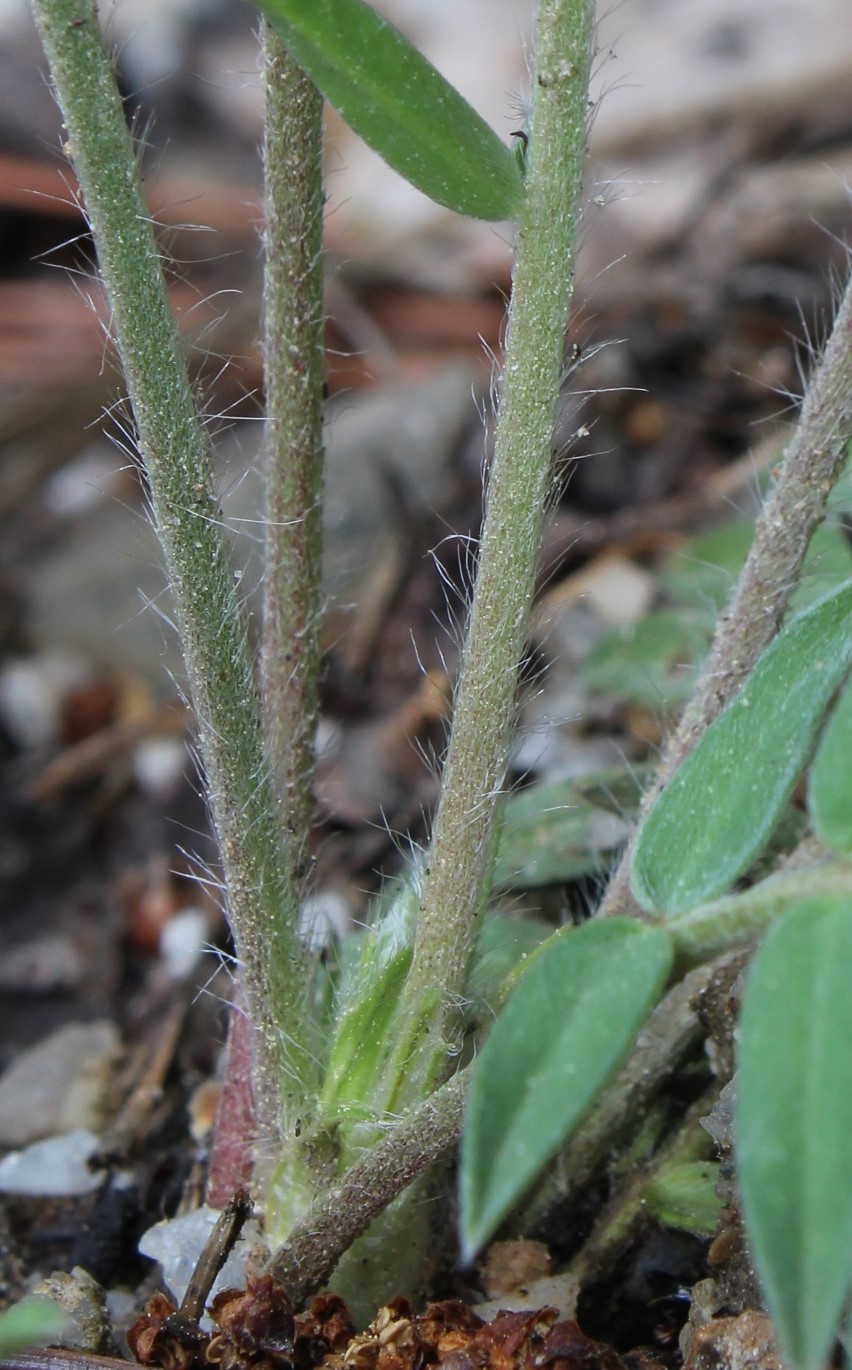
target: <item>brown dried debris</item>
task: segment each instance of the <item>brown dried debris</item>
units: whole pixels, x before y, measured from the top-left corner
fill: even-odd
[[[214,1299],[209,1312],[218,1329],[211,1335],[184,1327],[185,1321],[164,1295],[155,1295],[127,1338],[139,1363],[164,1366],[164,1370],[203,1370],[210,1365],[232,1370],[412,1370],[435,1366],[447,1370],[625,1370],[621,1357],[611,1349],[586,1337],[573,1320],[561,1319],[553,1306],[525,1312],[501,1311],[492,1322],[484,1322],[463,1302],[452,1300],[431,1304],[423,1314],[415,1314],[406,1298],[399,1298],[382,1307],[366,1331],[357,1334],[346,1304],[334,1294],[316,1296],[307,1310],[295,1316],[285,1290],[267,1275],[250,1282],[246,1290],[226,1290]]]
[[[203,1362],[203,1355],[208,1339],[195,1322],[180,1317],[175,1306],[165,1294],[157,1293],[152,1296],[143,1312],[127,1333],[128,1345],[137,1362],[143,1365],[161,1366],[163,1370],[190,1370]]]
[[[295,1321],[291,1303],[284,1289],[267,1275],[249,1283],[246,1290],[229,1289],[218,1294],[211,1303],[208,1313],[218,1329],[210,1339],[204,1352],[207,1364],[221,1365],[222,1370],[234,1370],[247,1365],[273,1368],[279,1362],[293,1364],[295,1343]]]

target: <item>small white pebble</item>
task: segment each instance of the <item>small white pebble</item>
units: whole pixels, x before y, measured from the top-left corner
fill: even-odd
[[[74,1196],[94,1192],[103,1184],[103,1172],[89,1170],[88,1161],[98,1148],[98,1137],[93,1133],[83,1129],[35,1142],[22,1150],[7,1154],[0,1162],[0,1192],[33,1195]]]
[[[8,661],[0,671],[0,713],[8,731],[21,749],[32,749],[50,746],[59,741],[62,723],[62,705],[70,690],[81,685],[91,678],[91,670],[79,657],[63,652],[48,652],[40,655]]]
[[[176,789],[182,778],[186,767],[187,749],[182,738],[151,737],[140,742],[133,753],[133,771],[136,782],[143,792],[154,799],[166,797]]]
[[[141,1254],[159,1263],[162,1269],[164,1284],[177,1303],[182,1300],[200,1254],[219,1216],[219,1211],[204,1206],[178,1218],[161,1221],[146,1231],[139,1240],[138,1248]],[[231,1253],[212,1287],[211,1296],[222,1289],[245,1287],[248,1261],[261,1244],[258,1224],[252,1219],[244,1226],[242,1236]],[[201,1325],[209,1329],[209,1322],[205,1317]]]
[[[206,915],[201,909],[189,907],[182,910],[166,922],[159,938],[159,951],[169,977],[176,980],[185,978],[194,968],[209,943],[209,929]]]

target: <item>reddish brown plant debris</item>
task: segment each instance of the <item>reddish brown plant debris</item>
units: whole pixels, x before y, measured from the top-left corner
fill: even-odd
[[[206,1348],[207,1363],[218,1364],[225,1370],[248,1365],[273,1367],[277,1362],[293,1364],[295,1340],[295,1322],[291,1303],[284,1289],[268,1275],[251,1282],[246,1290],[229,1289],[218,1294],[210,1304],[210,1316],[218,1328]]]
[[[340,1296],[332,1294],[319,1294],[312,1299],[308,1308],[295,1318],[295,1356],[296,1370],[306,1370],[323,1362],[332,1356],[342,1356],[355,1337],[355,1325],[347,1306]]]
[[[199,1370],[213,1364],[227,1370],[334,1370],[422,1370],[431,1365],[447,1370],[624,1370],[624,1362],[613,1350],[586,1337],[573,1320],[560,1320],[557,1310],[549,1306],[535,1311],[499,1313],[492,1323],[483,1322],[467,1305],[455,1299],[429,1305],[423,1314],[415,1315],[408,1301],[400,1297],[382,1308],[365,1332],[356,1334],[347,1306],[335,1294],[315,1297],[306,1311],[294,1317],[286,1293],[268,1277],[260,1277],[243,1290],[228,1290],[216,1296],[209,1312],[218,1329],[211,1338],[195,1329],[195,1340],[183,1326],[184,1321],[164,1296],[156,1295],[127,1338],[134,1354],[143,1365],[160,1364],[167,1370]]]
[[[128,1332],[127,1339],[131,1352],[140,1364],[160,1366],[165,1370],[186,1370],[203,1363],[208,1339],[196,1324],[181,1317],[166,1295],[157,1292],[149,1301],[146,1308]]]

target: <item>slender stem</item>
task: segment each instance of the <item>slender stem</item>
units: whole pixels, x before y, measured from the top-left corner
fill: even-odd
[[[712,1148],[710,1137],[700,1124],[700,1118],[709,1114],[718,1096],[718,1085],[714,1085],[692,1105],[672,1136],[664,1143],[655,1156],[646,1158],[645,1162],[638,1161],[600,1213],[589,1236],[568,1267],[582,1287],[602,1279],[609,1273],[641,1223],[647,1219],[646,1193],[664,1169],[686,1162],[706,1159]]]
[[[178,1310],[178,1317],[197,1323],[203,1315],[213,1284],[234,1248],[243,1228],[253,1212],[253,1202],[248,1190],[242,1188],[237,1190],[223,1209],[198,1258]]]
[[[266,559],[261,660],[264,731],[283,828],[290,839],[297,868],[304,861],[311,820],[314,741],[318,711],[319,635],[322,543],[323,279],[322,95],[290,57],[274,29],[264,23],[266,116],[264,141],[265,207],[264,345],[266,404]]]
[[[409,1052],[418,1039],[432,1043],[419,1080],[412,1076],[410,1087],[416,1098],[430,1088],[446,1047],[455,1048],[459,1029],[458,1007],[464,991],[477,921],[490,878],[495,810],[503,784],[516,699],[518,672],[525,644],[551,466],[551,446],[573,272],[587,126],[587,98],[593,16],[591,0],[540,0],[537,19],[536,64],[524,203],[519,214],[513,285],[494,459],[491,467],[479,564],[455,704],[453,725],[424,883],[412,969],[404,990],[399,1032]]]
[[[469,1070],[463,1070],[408,1113],[349,1169],[340,1184],[330,1191],[290,1233],[286,1244],[274,1255],[266,1270],[285,1286],[297,1305],[328,1278],[341,1256],[367,1227],[408,1185],[437,1160],[457,1141],[461,1131],[464,1098]]]
[[[654,783],[643,799],[642,812],[647,812],[667,782],[713,720],[733,698],[777,632],[800,573],[812,535],[824,517],[829,494],[844,465],[852,432],[852,281],[850,277],[829,341],[807,387],[797,427],[786,449],[775,484],[757,524],[754,540],[730,607],[719,619],[712,648],[699,680],[677,728],[668,743]],[[599,913],[606,916],[628,911],[642,917],[629,888],[632,843],[625,853],[611,881]]]
[[[824,855],[806,868],[791,869],[787,867],[744,891],[692,909],[671,919],[668,926],[675,943],[677,962],[680,966],[688,966],[708,959],[724,949],[734,949],[755,942],[792,902],[820,893],[852,896],[852,863],[833,860]]]
[[[257,694],[231,567],[224,545],[206,436],[195,409],[177,328],[171,315],[159,257],[113,72],[102,43],[94,0],[32,0],[68,132],[69,146],[97,246],[100,270],[111,303],[114,332],[132,405],[156,525],[162,545],[181,635],[189,686],[198,722],[199,742],[225,875],[228,904],[250,1019],[254,1026],[255,1080],[260,1126],[274,1136],[281,1122],[282,1096],[290,1098],[293,1078],[302,1085],[311,1074],[307,1037],[307,964],[296,933],[296,898],[281,845],[275,807],[262,748]]]

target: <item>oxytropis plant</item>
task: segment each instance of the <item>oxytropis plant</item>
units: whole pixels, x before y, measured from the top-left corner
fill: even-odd
[[[257,1172],[275,1274],[296,1298],[334,1274],[348,1294],[363,1279],[362,1307],[426,1268],[429,1168],[461,1138],[461,1247],[469,1259],[492,1237],[558,1154],[563,1192],[576,1192],[606,1155],[626,1118],[636,1120],[696,1026],[684,1011],[694,979],[733,948],[760,946],[748,975],[739,1034],[735,1144],[741,1200],[753,1252],[787,1357],[800,1370],[818,1370],[839,1326],[852,1279],[852,1000],[845,981],[852,952],[852,691],[852,580],[845,580],[797,616],[786,613],[812,534],[824,516],[852,434],[852,293],[847,292],[759,522],[753,546],[699,682],[645,801],[638,832],[595,912],[582,926],[555,931],[489,989],[493,1024],[472,1065],[458,1069],[471,1030],[469,984],[485,929],[506,767],[546,500],[581,201],[593,28],[591,0],[538,0],[524,155],[508,149],[396,30],[360,0],[265,0],[266,188],[264,331],[268,417],[265,597],[260,673],[254,671],[214,490],[208,438],[196,406],[94,0],[32,0],[67,129],[66,145],[89,217],[176,609],[249,1023],[260,1156],[275,1159]],[[322,471],[322,255],[321,111],[323,95],[402,174],[454,211],[516,224],[513,286],[483,531],[431,846],[361,940],[334,964],[315,962],[299,937],[317,700]],[[805,773],[810,830],[793,863],[753,874]],[[654,1028],[630,1054],[649,1015]]]

